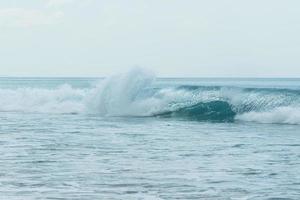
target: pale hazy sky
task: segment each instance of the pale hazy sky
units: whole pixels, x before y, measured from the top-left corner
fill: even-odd
[[[300,77],[300,0],[294,0],[28,0],[24,1],[16,0],[0,0],[0,76],[106,76],[138,65],[152,69],[160,76],[235,76],[258,77]]]

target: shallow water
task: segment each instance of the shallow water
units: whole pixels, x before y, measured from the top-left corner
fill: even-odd
[[[229,122],[205,120],[196,120],[192,118],[180,117],[140,116],[139,109],[129,113],[127,109],[117,113],[109,107],[105,107],[105,112],[92,112],[84,106],[91,103],[91,98],[85,99],[87,95],[94,95],[95,91],[89,92],[97,84],[95,79],[74,80],[64,79],[50,79],[42,83],[35,79],[22,79],[22,84],[7,79],[1,80],[0,121],[0,199],[134,199],[293,199],[300,199],[300,135],[297,115],[290,121],[283,116],[263,121],[239,119]],[[264,80],[262,84],[255,80],[239,85],[233,84],[234,79],[217,81],[188,79],[182,80],[159,79],[145,88],[143,95],[135,96],[136,99],[147,99],[162,88],[184,85],[195,86],[228,86],[244,88],[283,88],[284,93],[278,96],[291,99],[289,103],[295,108],[299,99],[296,94],[300,81],[295,80],[275,81]],[[259,107],[253,108],[257,115],[268,111],[264,109],[260,110],[262,105],[270,109],[280,108],[281,102],[272,105],[260,102]],[[155,104],[160,109],[176,100],[158,96],[169,103]],[[124,106],[128,98],[119,102],[107,105]],[[177,105],[183,105],[182,100],[176,97]],[[145,105],[139,101],[129,98],[132,102]],[[103,109],[100,104],[92,109]],[[10,102],[13,97],[20,98],[14,102]],[[196,96],[193,92],[193,97],[197,98],[203,94]],[[127,107],[133,108],[131,102]],[[278,114],[285,114],[276,112],[272,116]],[[174,99],[174,93],[170,96]],[[290,106],[284,103],[284,107]],[[233,105],[233,101],[228,101]]]

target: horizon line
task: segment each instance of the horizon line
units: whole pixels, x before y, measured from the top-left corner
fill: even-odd
[[[202,79],[200,78],[207,79],[300,79],[300,75],[299,77],[287,77],[289,76],[283,77],[275,77],[277,76],[271,77],[265,77],[261,76],[257,77],[251,76],[185,76],[179,77],[181,76],[158,76],[155,78],[162,79],[188,79],[186,78],[193,79]],[[12,76],[0,75],[0,78],[42,78],[70,78],[70,79],[74,78],[89,79],[89,78],[94,79],[102,79],[110,77],[111,76],[17,76]]]

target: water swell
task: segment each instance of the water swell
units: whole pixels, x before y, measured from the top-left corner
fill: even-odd
[[[194,105],[188,107],[184,107],[174,111],[169,111],[153,115],[155,116],[164,117],[175,117],[184,118],[192,120],[198,120],[202,121],[205,120],[222,122],[233,122],[236,115],[236,113],[232,110],[231,106],[228,102],[220,101],[212,101],[210,102],[201,102]]]
[[[176,85],[163,86],[156,84],[155,77],[153,73],[140,68],[136,68],[127,73],[115,76],[99,82],[98,86],[87,88],[74,88],[68,85],[63,85],[54,89],[23,88],[7,89],[0,89],[0,112],[8,112],[61,113],[83,113],[94,114],[104,116],[130,116],[141,117],[146,116],[155,117],[182,118],[190,120],[207,121],[224,121],[228,122],[237,121],[250,121],[262,123],[300,124],[300,92],[297,90],[269,88],[246,88],[214,86]]]

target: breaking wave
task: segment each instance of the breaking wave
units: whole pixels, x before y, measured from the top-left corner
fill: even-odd
[[[49,113],[53,113],[57,114],[64,113],[70,114],[79,113],[92,114],[104,116],[127,116],[144,117],[179,118],[190,120],[209,121],[223,121],[227,122],[240,121],[247,121],[265,123],[300,124],[300,93],[298,90],[282,89],[244,88],[207,86],[183,85],[178,86],[172,85],[167,86],[156,84],[155,75],[151,72],[140,68],[136,68],[127,73],[115,76],[102,81],[95,87],[81,89],[72,87],[69,85],[62,85],[54,89],[30,88],[0,89],[0,112]]]

